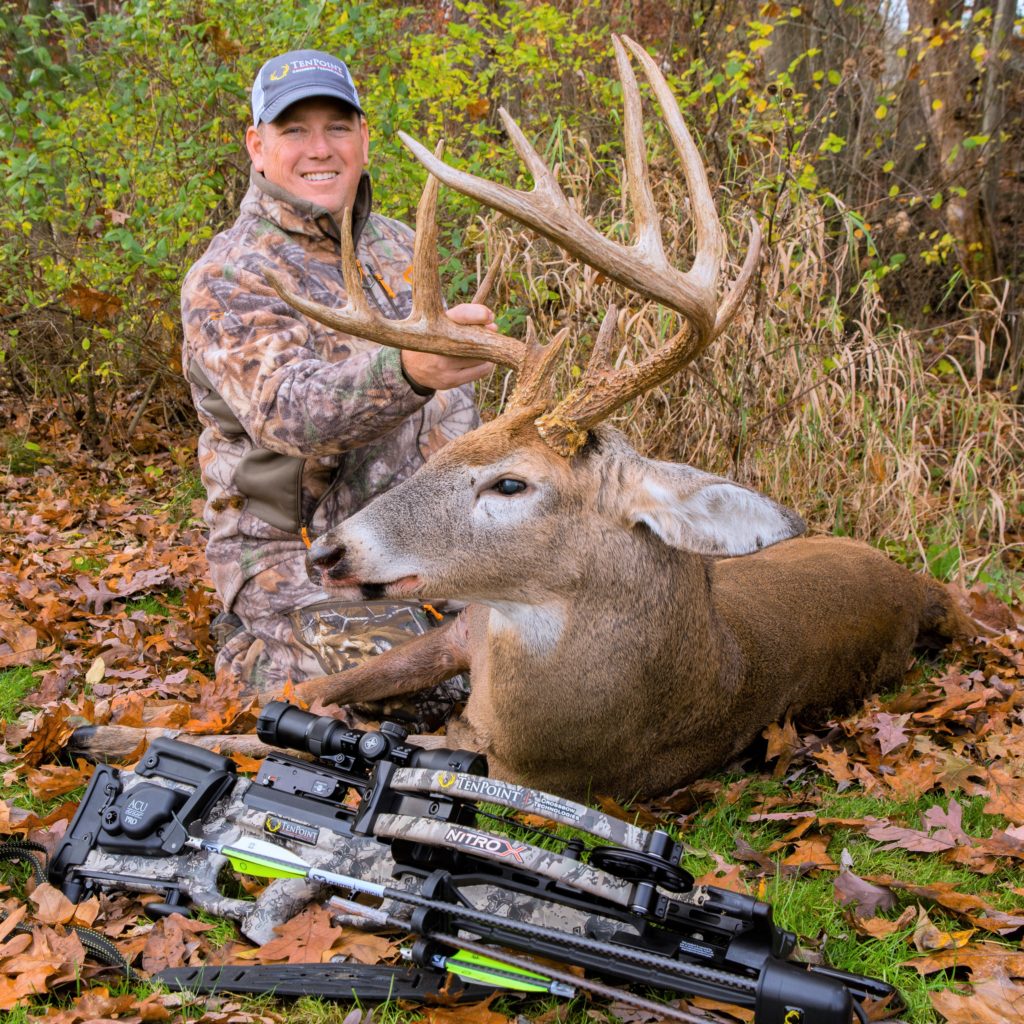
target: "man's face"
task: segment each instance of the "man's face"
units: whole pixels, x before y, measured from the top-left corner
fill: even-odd
[[[247,129],[246,143],[254,168],[270,181],[298,197],[316,203],[339,217],[344,208],[353,204],[361,174],[368,161],[369,140],[366,122],[355,110],[329,97],[313,97],[291,104],[274,122]]]

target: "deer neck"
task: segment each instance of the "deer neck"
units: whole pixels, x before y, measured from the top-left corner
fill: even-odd
[[[618,548],[611,559],[581,559],[576,577],[568,579],[564,591],[543,594],[528,602],[488,600],[486,624],[487,665],[494,692],[542,683],[552,691],[577,691],[582,679],[590,686],[603,686],[605,678],[642,678],[656,686],[666,672],[681,671],[683,664],[689,677],[703,677],[709,688],[717,689],[739,670],[731,658],[722,659],[720,652],[734,649],[727,626],[714,611],[706,559],[665,546],[642,528],[624,544],[620,533],[607,540]],[[606,572],[609,564],[617,567],[613,577]]]

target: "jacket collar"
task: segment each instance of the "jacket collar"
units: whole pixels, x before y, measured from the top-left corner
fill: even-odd
[[[306,235],[318,239],[327,238],[336,243],[340,242],[341,235],[339,223],[328,210],[310,201],[301,199],[279,186],[269,181],[253,168],[250,174],[250,187],[241,204],[241,211],[271,221],[289,233]],[[352,227],[353,241],[356,246],[372,209],[372,188],[369,174],[364,170],[359,182],[353,208]]]

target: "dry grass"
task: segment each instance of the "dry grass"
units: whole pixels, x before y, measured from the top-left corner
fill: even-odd
[[[666,385],[620,411],[614,420],[645,454],[688,462],[746,483],[801,511],[814,532],[840,532],[873,541],[906,560],[970,584],[982,571],[1001,581],[1019,569],[1024,518],[1024,494],[1018,470],[1024,450],[1024,417],[1011,396],[970,375],[961,358],[982,344],[978,324],[968,319],[921,336],[890,322],[875,289],[860,287],[852,294],[843,283],[859,256],[818,205],[810,201],[773,210],[773,237],[765,247],[758,284],[734,325],[695,362]],[[533,317],[543,338],[569,322],[576,333],[558,384],[563,392],[583,365],[605,307],[620,304],[620,359],[634,359],[681,328],[680,318],[630,295],[511,224],[491,219],[484,228],[488,253],[503,247],[511,254],[496,308],[518,307]],[[570,195],[586,196],[594,214],[595,196],[608,195],[595,220],[610,234],[626,238],[630,217],[618,196],[618,184],[584,144],[567,149],[560,177]],[[692,260],[684,188],[660,159],[652,168],[661,210],[684,212],[665,216],[666,243],[675,265],[685,269]],[[728,259],[734,273],[742,256],[744,208],[734,199],[725,203],[723,221],[732,239]],[[497,374],[483,391],[484,407],[498,408],[509,383]]]

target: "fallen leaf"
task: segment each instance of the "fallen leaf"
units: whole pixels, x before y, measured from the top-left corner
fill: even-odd
[[[950,1024],[1024,1024],[1024,986],[1016,982],[1003,972],[999,971],[974,985],[970,993],[962,995],[952,990],[928,992],[932,1005]]]
[[[213,928],[213,924],[193,920],[176,913],[158,920],[150,931],[143,949],[143,969],[152,974],[169,967],[189,966],[198,963],[196,955],[204,946],[201,935]]]
[[[384,936],[354,928],[346,928],[343,935],[336,941],[329,951],[330,955],[342,954],[352,960],[366,964],[376,964],[394,956],[397,950],[397,942]]]
[[[101,656],[97,656],[90,667],[85,676],[85,683],[90,686],[94,686],[100,682],[103,678],[106,668],[104,660]]]
[[[508,1024],[508,1015],[490,1010],[490,1004],[501,994],[495,991],[482,1002],[442,1007],[424,1007],[424,1020],[429,1024]]]
[[[977,929],[971,929],[955,932],[946,932],[936,927],[923,907],[919,909],[913,939],[914,945],[921,952],[927,952],[935,950],[956,949],[966,945]]]
[[[891,910],[895,905],[895,897],[889,888],[872,884],[848,870],[841,870],[834,881],[833,886],[834,895],[837,903],[842,906],[851,906],[862,912],[860,916],[875,917],[879,910]]]
[[[36,907],[35,918],[42,923],[50,925],[67,924],[74,918],[75,906],[61,891],[47,882],[36,885],[29,898]]]
[[[343,935],[343,929],[334,924],[330,913],[320,905],[310,904],[289,920],[275,928],[278,937],[260,947],[256,952],[258,961],[267,963],[285,961],[292,963],[321,963],[326,961],[331,950]]]
[[[880,752],[883,757],[902,746],[907,742],[909,735],[905,727],[910,717],[909,713],[900,715],[895,715],[884,712],[879,712],[866,723],[868,728],[875,732],[875,738],[879,745]]]

